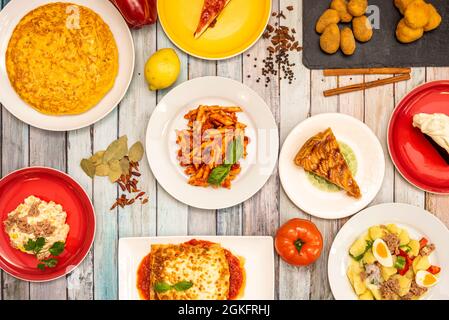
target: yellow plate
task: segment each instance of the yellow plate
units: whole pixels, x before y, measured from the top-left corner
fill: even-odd
[[[158,0],[158,13],[160,22],[165,32],[171,41],[183,51],[193,56],[206,59],[214,60],[230,58],[243,52],[252,46],[260,37],[263,33],[270,17],[271,11],[271,0],[232,0],[226,7],[218,18],[214,27],[208,29],[198,40],[193,37],[198,24],[204,0]]]

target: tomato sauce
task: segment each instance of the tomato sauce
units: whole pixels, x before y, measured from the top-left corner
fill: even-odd
[[[243,292],[245,277],[242,260],[233,255],[230,251],[225,249],[226,258],[228,262],[230,274],[230,282],[229,287],[228,300],[234,300],[241,296]],[[148,254],[142,261],[139,266],[137,273],[137,286],[140,296],[143,300],[150,300],[150,274],[151,276],[150,260],[151,254]],[[187,244],[194,245],[201,245],[205,247],[215,244],[213,242],[193,239],[185,243]]]
[[[144,300],[150,300],[150,276],[151,272],[150,265],[150,260],[151,254],[148,254],[142,261],[139,266],[137,274],[137,288],[139,292],[140,297]]]

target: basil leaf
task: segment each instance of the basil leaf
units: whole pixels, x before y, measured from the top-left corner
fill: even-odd
[[[40,262],[37,266],[37,268],[43,271],[45,270],[45,264],[41,263]]]
[[[159,293],[163,293],[172,289],[172,286],[164,282],[159,282],[155,284],[154,289],[155,291]]]
[[[45,238],[41,237],[39,239],[38,237],[36,241],[35,242],[35,246],[34,251],[36,254],[40,252],[44,246],[46,242]]]
[[[238,138],[237,138],[231,142],[228,147],[225,162],[225,164],[234,164],[238,162],[243,156],[244,148],[242,143],[240,139]]]
[[[173,288],[177,291],[185,291],[189,289],[193,286],[193,283],[189,281],[181,281],[174,285]]]
[[[209,184],[217,186],[221,185],[221,184],[225,179],[228,175],[231,169],[231,165],[227,164],[229,165],[222,165],[217,167],[213,169],[209,176],[208,181]]]
[[[24,249],[28,251],[34,251],[34,250],[36,246],[36,242],[34,240],[30,239],[29,239],[27,243],[24,245]]]
[[[53,256],[57,256],[61,254],[64,250],[65,246],[65,243],[63,242],[55,242],[51,248],[50,247],[49,251]]]

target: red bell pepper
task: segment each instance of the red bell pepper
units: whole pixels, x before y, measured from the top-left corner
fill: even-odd
[[[118,9],[128,24],[132,28],[141,28],[142,26],[155,23],[157,20],[157,0],[110,0]]]
[[[399,256],[404,257],[406,261],[405,265],[403,269],[398,271],[398,273],[402,276],[406,274],[410,268],[413,262],[413,259],[410,258],[407,252],[403,251],[404,250],[399,250]]]
[[[423,237],[424,238],[421,238],[419,242],[420,246],[420,250],[421,249],[427,245],[428,241],[427,239]]]
[[[427,269],[428,272],[435,275],[441,272],[441,268],[437,266],[432,265],[432,266]]]

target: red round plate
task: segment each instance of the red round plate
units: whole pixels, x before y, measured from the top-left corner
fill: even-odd
[[[69,273],[81,263],[89,251],[94,239],[95,229],[95,216],[92,204],[87,194],[79,184],[66,174],[55,169],[39,167],[32,167],[19,170],[12,173],[0,180],[0,268],[16,278],[29,281],[37,282],[54,280]],[[54,268],[47,268],[43,272],[37,268],[37,261],[35,257],[11,247],[9,237],[2,226],[7,217],[8,213],[12,211],[31,194],[45,201],[52,201],[61,205],[67,213],[67,223],[70,227],[65,249],[58,259],[58,265]]]
[[[438,152],[425,137],[418,128],[413,128],[413,115],[420,113],[442,113],[449,116],[449,80],[445,81],[438,81],[427,83],[414,89],[399,103],[392,115],[389,126],[388,137],[388,146],[392,160],[398,170],[406,180],[417,187],[428,192],[442,194],[449,194],[449,166]]]

